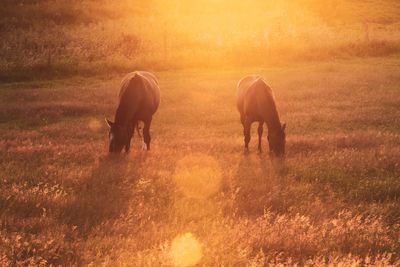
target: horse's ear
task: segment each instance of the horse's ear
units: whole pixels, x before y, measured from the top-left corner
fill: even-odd
[[[282,128],[281,126],[283,132],[284,130],[285,132],[286,127],[286,123],[283,123]]]
[[[113,124],[114,123],[109,120],[110,119],[105,118],[105,120],[109,127],[111,128]]]

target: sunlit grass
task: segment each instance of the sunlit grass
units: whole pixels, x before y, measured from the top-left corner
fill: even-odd
[[[237,71],[201,71],[157,72],[163,100],[152,124],[152,151],[140,152],[141,141],[135,134],[131,153],[117,158],[107,156],[107,128],[103,117],[112,117],[115,111],[121,76],[105,81],[97,78],[25,83],[2,84],[0,103],[0,147],[2,154],[0,158],[0,265],[24,264],[29,265],[160,266],[189,265],[197,261],[199,266],[294,265],[341,265],[361,264],[382,265],[399,265],[399,170],[398,166],[400,115],[396,104],[400,101],[398,58],[378,58]],[[255,129],[248,154],[243,154],[243,132],[235,106],[236,82],[248,72],[261,73],[273,88],[282,121],[287,123],[287,150],[286,165],[278,172],[272,166],[267,153],[258,154]],[[263,143],[264,151],[269,150],[265,133]]]
[[[222,176],[222,172],[217,162],[210,156],[198,153],[194,153],[186,156],[177,162],[177,166],[174,175],[174,180],[178,187],[183,193],[185,195],[189,197],[200,198],[206,198],[217,192],[220,188]]]
[[[201,1],[159,0],[141,2],[125,0],[115,2],[103,1],[66,1],[18,2],[6,0],[1,12],[0,29],[0,79],[11,81],[25,79],[31,80],[60,77],[120,74],[137,69],[165,70],[193,68],[237,68],[280,65],[288,62],[317,61],[329,59],[392,55],[400,52],[399,15],[400,7],[395,0],[361,2],[340,0],[319,1],[311,0],[292,1],[286,0],[273,1],[255,0],[250,2],[237,0],[229,1],[205,0]]]
[[[0,111],[0,266],[369,266],[400,266],[400,68],[400,6],[397,1],[315,0],[242,1],[236,0],[67,1],[24,1],[4,0],[0,9]],[[114,157],[107,154],[107,128],[103,117],[113,117],[118,99],[118,86],[125,73],[139,69],[155,72],[160,82],[161,103],[152,123],[152,151],[140,151],[142,141],[136,134],[129,153]],[[264,153],[258,153],[254,128],[249,154],[243,151],[243,131],[235,105],[236,82],[249,73],[261,74],[273,88],[281,120],[287,123],[287,152],[285,165],[273,165],[268,155],[267,132],[263,140]]]

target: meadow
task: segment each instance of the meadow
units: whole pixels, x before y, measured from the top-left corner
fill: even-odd
[[[325,265],[330,264],[345,266],[400,265],[400,170],[399,166],[400,150],[400,61],[398,57],[385,57],[311,63],[301,63],[278,67],[222,71],[189,70],[155,72],[160,82],[162,101],[152,123],[152,151],[140,151],[141,141],[136,134],[130,153],[111,158],[107,152],[107,127],[103,117],[113,118],[121,76],[105,79],[100,77],[1,83],[0,125],[1,147],[0,170],[0,212],[1,224],[0,247],[0,266],[24,265],[37,266],[165,266],[197,264],[203,266]],[[247,73],[258,73],[264,76],[274,90],[281,120],[287,123],[287,152],[285,165],[277,167],[269,160],[266,132],[263,141],[264,153],[258,153],[255,125],[249,153],[244,153],[242,128],[235,105],[236,82]]]
[[[255,0],[251,1],[233,0],[170,1],[158,0],[139,1],[135,0],[120,0],[116,1],[102,0],[3,0],[0,12],[0,81],[15,81],[83,76],[87,77],[117,75],[137,69],[158,71],[191,69],[195,68],[220,69],[263,67],[274,66],[283,62],[296,62],[330,60],[374,56],[390,56],[400,53],[400,3],[395,0],[372,0],[368,1],[350,0],[277,0],[273,1]]]
[[[274,1],[212,0],[193,1],[135,0],[2,0],[0,17],[0,266],[369,266],[400,266],[400,3],[395,0],[278,0]],[[121,80],[127,73],[135,70],[148,70],[158,77],[161,93],[161,103],[151,126],[152,142],[151,151],[141,151],[142,140],[136,133],[129,154],[108,155],[108,130],[104,118],[113,119]],[[239,79],[250,73],[262,74],[274,91],[281,120],[287,124],[287,154],[283,166],[269,159],[266,129],[263,138],[263,153],[257,152],[257,138],[254,124],[249,153],[244,152],[243,131],[235,105],[236,85]]]

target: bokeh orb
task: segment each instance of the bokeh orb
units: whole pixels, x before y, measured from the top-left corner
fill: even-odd
[[[178,187],[187,197],[200,198],[206,198],[215,193],[219,190],[221,184],[222,172],[218,163],[214,158],[208,155],[200,153],[192,153],[179,160],[176,167],[174,175],[174,180]]]
[[[98,131],[101,127],[101,125],[100,121],[94,118],[90,120],[88,124],[88,127],[93,131]]]
[[[197,264],[200,260],[202,256],[202,252],[201,245],[197,239],[190,233],[186,233],[177,237],[172,241],[170,253],[173,259],[176,266],[191,266]]]

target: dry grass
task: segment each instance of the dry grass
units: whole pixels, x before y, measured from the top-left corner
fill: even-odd
[[[73,76],[78,75],[90,76],[94,74],[106,75],[123,73],[136,68],[160,71],[193,68],[228,68],[258,66],[271,66],[285,62],[318,61],[326,59],[394,55],[400,52],[400,6],[396,0],[375,0],[369,1],[347,0],[299,0],[295,1],[283,0],[272,1],[256,0],[249,2],[238,0],[225,1],[219,0],[185,1],[176,0],[166,1],[162,0],[140,1],[125,0],[115,1],[100,0],[66,1],[61,0],[27,1],[4,0],[3,7],[0,13],[0,80],[5,81],[31,80]]]
[[[200,266],[324,265],[400,265],[400,259],[400,167],[399,58],[378,58],[371,59],[294,65],[290,67],[215,72],[203,71],[158,72],[163,101],[152,126],[153,143],[151,152],[139,152],[140,142],[136,137],[131,153],[117,158],[107,157],[107,127],[103,122],[104,116],[112,117],[115,107],[120,76],[106,81],[96,78],[1,84],[0,133],[0,223],[0,265],[19,265],[166,266],[174,265],[171,248],[174,239],[190,231],[201,245]],[[242,130],[234,103],[236,81],[249,71],[263,74],[274,89],[281,117],[288,125],[286,166],[274,168],[266,153],[257,154],[254,135],[250,154],[243,154]],[[192,170],[191,176],[197,186],[205,186],[199,178],[221,178],[220,188],[209,197],[191,197],[179,183],[185,168]],[[180,179],[174,179],[178,168]],[[264,149],[268,147],[264,136]]]

